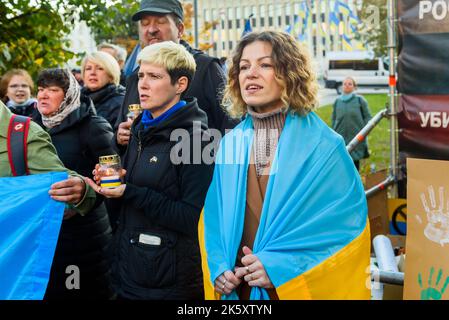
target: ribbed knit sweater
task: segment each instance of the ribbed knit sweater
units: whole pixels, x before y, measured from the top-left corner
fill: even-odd
[[[257,175],[260,176],[264,174],[268,175],[281,133],[285,123],[287,107],[281,108],[271,112],[265,113],[257,113],[252,107],[248,107],[248,114],[252,117],[255,131],[253,149]]]

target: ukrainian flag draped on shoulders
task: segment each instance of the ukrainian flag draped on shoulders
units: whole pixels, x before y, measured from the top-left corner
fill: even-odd
[[[65,204],[51,199],[48,193],[52,184],[67,179],[67,172],[53,172],[49,173],[16,177],[0,178],[0,300],[39,300],[43,299],[49,280],[50,272],[64,211]]]
[[[370,292],[366,284],[369,275],[370,253],[370,239],[366,200],[362,183],[341,137],[334,132],[313,112],[303,117],[289,111],[281,134],[269,177],[259,225],[252,251],[261,261],[276,290],[279,299],[370,299]],[[199,226],[199,237],[206,299],[239,299],[235,292],[228,296],[221,296],[214,291],[214,280],[225,271],[233,270],[242,236],[246,204],[247,175],[254,132],[251,116],[247,116],[245,120],[223,138],[217,156],[213,179],[207,195]],[[253,287],[250,299],[270,299],[265,289]]]

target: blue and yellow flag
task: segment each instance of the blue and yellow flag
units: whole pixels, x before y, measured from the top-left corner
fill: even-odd
[[[366,285],[369,278],[370,252],[370,238],[365,193],[358,173],[344,145],[343,139],[329,128],[316,114],[311,113],[306,116],[299,116],[289,112],[278,144],[267,187],[259,225],[252,252],[260,259],[272,282],[280,299],[370,299],[370,291]],[[199,226],[199,237],[206,299],[238,299],[237,293],[222,297],[214,291],[214,281],[223,272],[234,269],[243,231],[246,203],[247,174],[253,138],[253,126],[251,116],[247,118],[222,139],[217,157],[213,179],[207,195]],[[270,299],[265,289],[252,288],[251,299]]]
[[[335,2],[333,10],[332,9],[329,13],[329,17],[330,29],[333,31],[331,32],[335,32],[339,29],[340,21],[340,16],[339,18],[340,13],[339,9],[338,2]]]
[[[0,300],[39,300],[43,299],[47,286],[56,245],[62,220],[65,204],[51,199],[48,193],[52,184],[59,181],[67,179],[67,172],[51,173],[9,178],[0,178]]]
[[[339,7],[339,12],[341,12],[344,16],[348,16],[353,12],[347,4],[340,1],[337,1],[338,9]]]
[[[240,37],[244,37],[247,34],[252,32],[251,19],[253,16],[253,14],[251,14],[245,21],[244,29],[242,33],[242,36]]]

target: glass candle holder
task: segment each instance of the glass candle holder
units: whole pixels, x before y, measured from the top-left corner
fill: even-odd
[[[141,104],[130,104],[128,107],[128,112],[127,117],[133,121],[142,113],[142,109],[140,105]]]
[[[118,155],[108,155],[106,156],[99,157],[99,163],[100,167],[98,171],[98,175],[100,176],[100,184],[102,188],[115,188],[121,185],[120,173],[121,169],[120,158]]]

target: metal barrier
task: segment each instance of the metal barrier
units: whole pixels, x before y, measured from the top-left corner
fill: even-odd
[[[396,181],[396,180],[393,176],[389,175],[385,180],[373,187],[367,190],[365,190],[365,194],[367,199],[379,192],[387,188],[388,186],[393,185]]]
[[[393,272],[377,270],[373,270],[371,273],[371,277],[372,281],[373,281],[379,282],[384,284],[403,285],[404,283],[404,273],[402,272]]]
[[[346,147],[348,152],[350,152],[354,150],[356,146],[366,139],[367,136],[383,118],[388,116],[388,109],[384,109],[384,110],[379,111],[361,130],[351,141]]]

